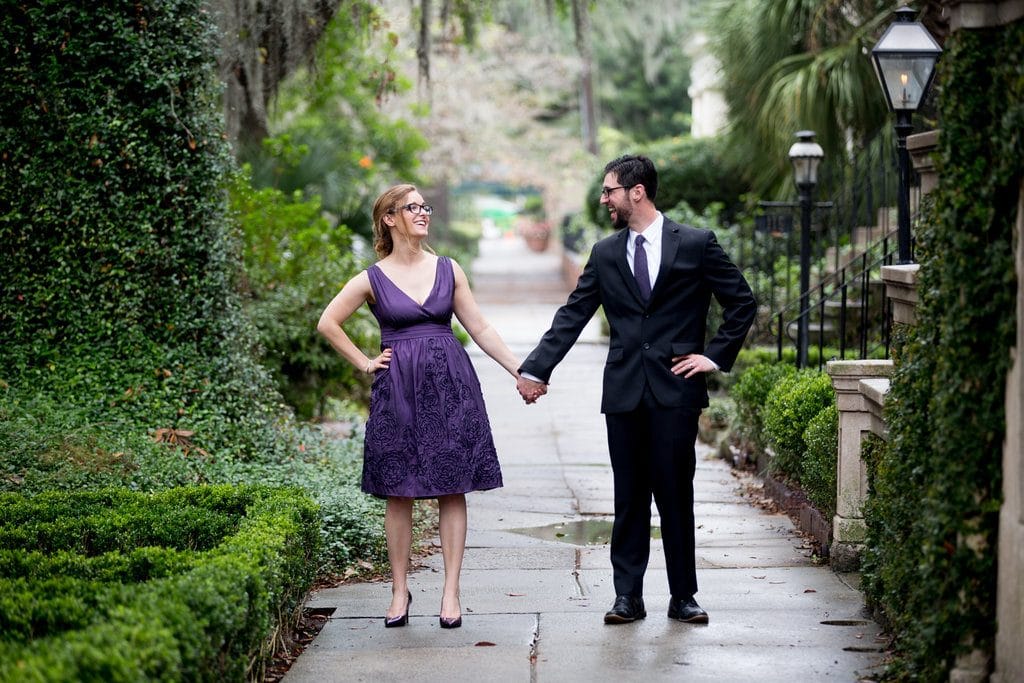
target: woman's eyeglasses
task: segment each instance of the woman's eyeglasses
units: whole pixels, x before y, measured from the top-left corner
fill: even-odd
[[[411,203],[396,208],[389,211],[389,213],[394,213],[400,209],[408,211],[414,215],[420,214],[421,212],[428,216],[432,214],[433,210],[433,206],[426,204],[421,204]]]

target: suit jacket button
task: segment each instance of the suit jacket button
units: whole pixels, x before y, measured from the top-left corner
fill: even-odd
[[[643,345],[643,349],[645,350],[649,350],[650,346],[650,344],[648,343],[644,343]]]

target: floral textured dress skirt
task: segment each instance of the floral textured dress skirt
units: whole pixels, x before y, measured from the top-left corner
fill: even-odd
[[[449,258],[438,257],[434,287],[422,305],[411,299],[375,265],[367,270],[376,301],[370,308],[381,327],[381,347],[393,349],[389,368],[377,372],[371,388],[370,413],[365,432],[362,490],[373,495],[424,498],[498,488],[503,482],[478,378],[466,352],[451,330],[455,273]]]

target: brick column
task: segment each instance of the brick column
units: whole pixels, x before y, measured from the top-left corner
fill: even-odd
[[[861,448],[864,432],[872,432],[884,436],[885,430],[881,415],[881,407],[893,366],[889,360],[857,360],[853,361],[831,361],[827,363],[827,372],[831,376],[839,413],[839,449],[837,463],[837,490],[836,513],[833,520],[833,542],[829,552],[831,566],[837,571],[852,571],[857,569],[865,535],[865,527],[862,508],[867,496],[867,481],[866,468],[861,457]]]

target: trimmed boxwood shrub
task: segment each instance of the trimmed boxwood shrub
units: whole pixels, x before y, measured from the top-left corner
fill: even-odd
[[[767,445],[764,432],[763,411],[770,392],[777,383],[796,374],[794,365],[768,362],[748,366],[742,370],[730,391],[730,395],[735,401],[737,418],[736,429],[737,437],[744,443],[749,444],[757,450],[763,451]]]
[[[75,505],[84,509],[103,509],[115,495],[132,495],[129,490],[118,492],[108,487],[123,486],[135,490],[149,491],[201,482],[205,484],[267,482],[304,489],[319,505],[321,512],[322,551],[316,565],[322,573],[341,574],[356,560],[384,562],[383,502],[360,492],[362,439],[358,431],[349,439],[336,439],[313,427],[296,428],[292,433],[297,441],[292,456],[281,460],[267,459],[240,461],[227,458],[197,456],[134,432],[130,423],[79,424],[81,410],[44,396],[35,397],[24,406],[0,388],[0,489],[35,495],[50,490],[102,489],[76,499]],[[36,507],[24,520],[29,523],[80,513],[58,500],[48,507]],[[230,506],[238,504],[230,498],[221,503],[207,501],[210,510],[236,514]],[[208,491],[214,487],[198,487],[197,491]]]
[[[764,405],[763,416],[765,437],[772,449],[774,456],[771,461],[771,470],[791,478],[798,483],[802,481],[804,470],[803,462],[807,447],[804,434],[812,419],[825,408],[834,404],[835,398],[829,375],[815,370],[802,370],[777,382],[770,391]]]
[[[198,516],[210,537],[218,536],[208,549],[181,550],[131,544],[153,542],[155,537],[127,538],[124,546],[89,555],[62,550],[49,553],[36,548],[29,537],[25,548],[0,550],[0,631],[5,655],[0,661],[0,681],[137,680],[241,680],[261,662],[267,639],[279,619],[295,607],[313,583],[318,542],[318,510],[301,491],[256,486],[178,488],[154,494],[133,494],[122,491],[42,494],[31,498],[14,494],[0,494],[0,534],[12,545],[16,526],[42,508],[61,509],[61,515],[37,525],[55,525],[70,517],[85,535],[102,534],[105,528],[121,528],[128,519],[161,533],[170,544],[177,521],[165,516],[170,507]],[[80,498],[82,514],[71,513]],[[225,526],[223,516],[237,517]]]
[[[819,412],[808,424],[803,436],[806,447],[806,452],[802,461],[801,487],[812,502],[829,520],[835,512],[837,489],[838,432],[838,410],[836,405],[832,404]]]

